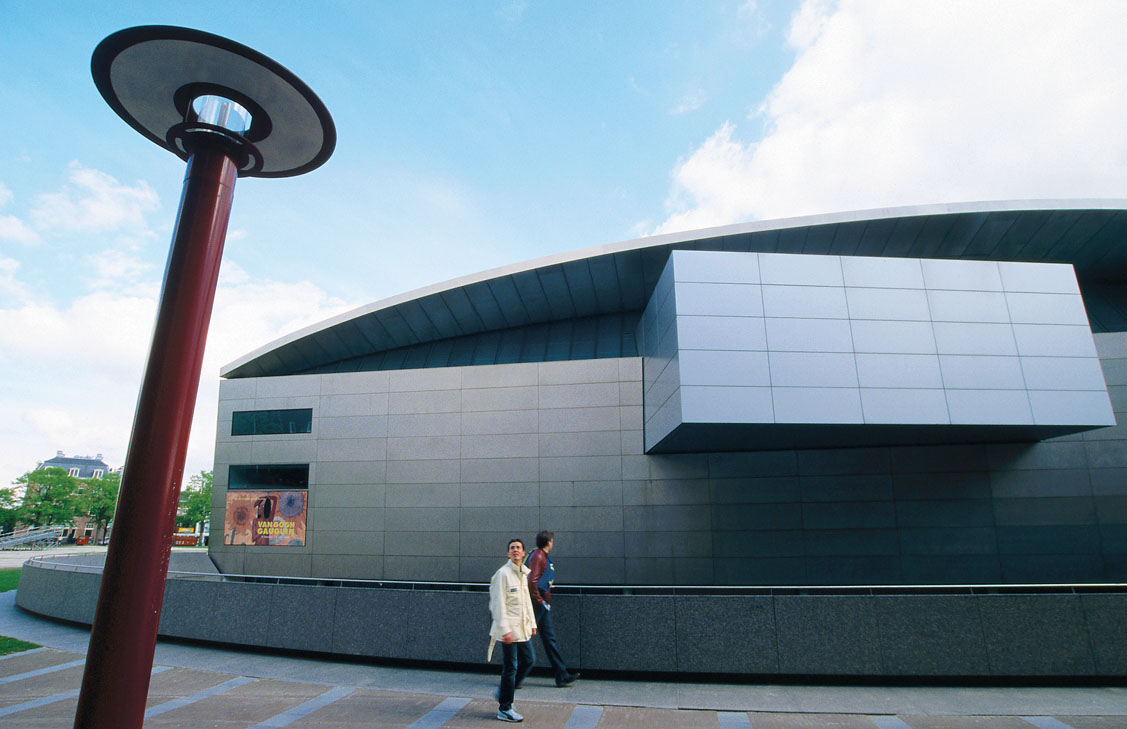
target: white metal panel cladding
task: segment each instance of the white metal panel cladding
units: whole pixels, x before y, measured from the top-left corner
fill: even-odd
[[[647,452],[660,451],[675,434],[679,450],[693,450],[692,428],[711,427],[698,441],[707,446],[718,425],[821,425],[859,429],[874,425],[941,426],[958,435],[954,439],[999,439],[992,426],[1023,426],[1004,437],[1030,440],[1060,435],[1062,426],[1078,430],[1113,425],[1115,421],[1072,265],[986,261],[871,258],[795,254],[673,251],[643,316],[638,336],[643,357]],[[886,436],[874,433],[853,440],[876,443]],[[812,448],[821,445],[817,431],[806,431]],[[945,440],[941,430],[930,438]]]

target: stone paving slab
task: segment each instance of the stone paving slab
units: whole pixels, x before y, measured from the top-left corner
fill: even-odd
[[[34,676],[5,684],[0,684],[0,697],[15,697],[22,700],[61,693],[78,688],[81,684],[83,672],[83,666],[79,665],[45,674]]]
[[[384,691],[360,690],[288,725],[285,729],[345,729],[353,727],[378,727],[382,729],[404,729],[434,709],[445,697],[428,694],[407,694]]]
[[[77,697],[54,702],[28,711],[23,711],[0,719],[6,729],[68,729],[73,726],[74,718],[77,707]]]
[[[497,712],[497,702],[490,698],[471,701],[453,717],[442,725],[442,729],[498,729],[506,724],[495,719]],[[559,705],[526,703],[522,705],[515,701],[515,709],[525,716],[525,725],[539,727],[541,721],[550,726],[563,726],[550,718],[554,715],[561,713]],[[572,707],[568,706],[563,713],[569,713]]]
[[[44,650],[33,650],[22,653],[10,654],[0,661],[0,680],[7,677],[45,668],[75,660],[82,657],[70,652],[52,649],[48,648]]]
[[[1127,720],[1122,716],[1107,717],[1087,716],[1057,716],[1056,718],[1074,729],[1123,729],[1127,724]]]
[[[878,725],[871,717],[848,714],[818,714],[762,713],[754,712],[750,715],[750,726],[754,729],[878,729]],[[1030,726],[1023,729],[1032,729]]]
[[[166,727],[170,729],[188,726],[209,726],[236,729],[245,729],[263,722],[325,692],[329,687],[312,684],[303,684],[267,679],[251,682],[160,715],[146,719],[145,727]]]
[[[633,729],[637,727],[647,727],[667,729],[717,729],[719,722],[716,711],[684,710],[674,711],[644,707],[605,707],[594,729]]]
[[[551,729],[563,729],[573,710],[573,705],[553,703],[540,703],[515,701],[514,708],[525,717],[524,726]],[[486,726],[495,729],[506,725],[496,719],[498,707],[496,701],[491,698],[472,701],[447,723],[441,729],[481,729]]]
[[[900,719],[912,729],[1035,729],[1034,725],[1017,717],[979,716],[964,716],[960,717],[946,716],[938,717],[916,716],[901,716]]]
[[[234,675],[209,672],[183,668],[174,668],[155,675],[151,678],[148,692],[147,707],[152,707],[166,702],[173,699],[189,696],[199,691],[217,686],[235,677]]]
[[[474,729],[503,726],[495,719],[496,703],[492,698],[457,698],[444,695],[330,686],[326,684],[267,678],[241,678],[237,675],[196,669],[159,667],[150,684],[149,707],[219,689],[224,690],[146,719],[145,727],[164,729],[246,729],[268,727],[292,729],[351,729],[360,727],[386,729]],[[1124,729],[1127,725],[1123,716],[1058,715],[1045,721],[1039,713],[1029,722],[1018,716],[934,715],[871,715],[851,713],[734,712],[622,706],[596,706],[569,702],[525,700],[529,692],[523,691],[517,696],[517,709],[526,716],[524,726],[540,729],[732,729],[745,726],[749,729],[1029,729],[1039,726],[1073,729]],[[0,684],[0,712],[22,702],[74,692],[81,682],[81,666]],[[0,717],[0,725],[7,729],[67,729],[73,721],[77,700],[72,696]],[[18,655],[4,662],[25,670],[61,665],[80,658],[78,654],[55,650]],[[291,718],[294,711],[305,714]]]

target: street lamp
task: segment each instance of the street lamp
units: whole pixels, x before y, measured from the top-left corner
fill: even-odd
[[[230,40],[196,30],[165,26],[142,26],[123,30],[106,37],[94,50],[91,65],[94,82],[109,106],[135,130],[188,162],[176,226],[172,238],[149,357],[140,392],[92,631],[74,726],[78,729],[138,729],[142,726],[187,445],[235,181],[238,176],[283,177],[301,174],[323,165],[335,148],[335,128],[326,107],[300,79],[270,58]]]

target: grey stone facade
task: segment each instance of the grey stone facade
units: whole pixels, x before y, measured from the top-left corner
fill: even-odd
[[[240,358],[222,370],[210,555],[224,573],[322,578],[482,583],[498,567],[507,538],[554,530],[560,584],[583,586],[823,586],[1127,582],[1127,442],[1117,419],[1127,410],[1127,260],[1127,211],[1115,201],[1080,201],[1072,205],[1017,202],[928,206],[743,224],[628,241],[507,266],[379,301],[292,334]],[[231,466],[308,468],[308,516],[300,546],[245,546],[222,534]],[[232,412],[310,409],[310,433],[232,436]]]
[[[221,387],[212,525],[221,525],[229,464],[310,462],[308,544],[301,547],[227,547],[214,529],[210,554],[223,572],[333,578],[484,582],[503,558],[504,542],[512,535],[530,540],[539,529],[556,530],[561,584],[624,585],[797,585],[1127,582],[1127,450],[1121,425],[1035,443],[950,445],[654,455],[643,454],[641,358],[631,358],[226,380]],[[308,435],[230,436],[233,410],[312,407],[313,429]],[[1127,333],[1094,335],[1116,416],[1127,410]]]

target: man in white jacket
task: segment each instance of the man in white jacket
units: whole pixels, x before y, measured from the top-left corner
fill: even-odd
[[[497,719],[512,722],[520,722],[524,718],[515,711],[512,704],[516,685],[522,682],[532,668],[535,657],[530,640],[536,632],[535,617],[528,590],[527,577],[529,570],[523,563],[525,552],[524,542],[519,539],[511,539],[507,546],[508,561],[493,575],[490,585],[490,608],[492,623],[487,660],[491,659],[494,646],[497,641],[502,643],[503,663],[500,686],[496,694],[499,705]]]

